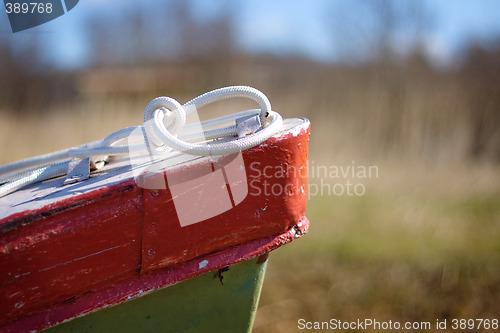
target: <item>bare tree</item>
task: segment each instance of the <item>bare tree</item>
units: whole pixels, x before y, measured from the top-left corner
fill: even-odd
[[[377,92],[375,96],[371,97],[376,99],[372,104],[378,108],[371,108],[370,113],[366,110],[357,110],[365,114],[360,125],[362,129],[377,130],[376,136],[386,148],[402,149],[406,143],[403,138],[406,134],[404,129],[409,127],[405,115],[407,106],[405,100],[408,93],[408,76],[409,60],[416,60],[415,54],[422,55],[421,49],[425,32],[431,24],[430,15],[425,3],[408,0],[342,0],[333,4],[328,13],[326,25],[334,45],[337,50],[341,60],[349,62],[356,61],[364,66],[373,90]],[[366,124],[379,124],[374,127]],[[406,48],[406,54],[402,52]]]
[[[332,4],[324,18],[326,26],[332,37],[333,47],[342,60],[355,59],[362,60],[393,61],[398,54],[398,44],[408,48],[410,52],[422,47],[425,32],[432,26],[432,17],[426,3],[421,1],[403,0],[341,0]]]
[[[490,157],[500,163],[500,39],[487,48],[476,45],[471,46],[467,52],[467,57],[461,72],[461,82],[467,97],[469,112],[469,118],[471,122],[471,135],[470,152],[474,158]]]

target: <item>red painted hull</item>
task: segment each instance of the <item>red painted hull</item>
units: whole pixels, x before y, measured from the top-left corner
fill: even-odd
[[[152,190],[139,187],[134,179],[129,177],[105,186],[98,186],[82,193],[76,191],[59,199],[53,192],[51,201],[33,209],[0,216],[0,282],[0,331],[16,332],[42,329],[83,314],[97,310],[206,272],[263,254],[307,231],[309,223],[304,216],[307,197],[307,161],[309,134],[309,123],[304,120],[302,125],[270,139],[263,144],[243,152],[244,165],[247,171],[248,195],[234,208],[199,223],[182,226],[178,218],[170,189]],[[197,163],[159,173],[152,177],[166,177],[176,173],[192,173]],[[11,195],[0,200],[8,201]]]

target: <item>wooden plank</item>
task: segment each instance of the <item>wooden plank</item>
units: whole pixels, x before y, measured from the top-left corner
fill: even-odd
[[[126,280],[116,283],[110,284],[105,288],[74,296],[63,302],[54,304],[37,312],[29,313],[19,317],[15,320],[0,326],[0,331],[8,333],[28,332],[34,330],[40,330],[86,315],[141,297],[188,279],[229,266],[263,256],[277,248],[282,246],[303,235],[309,230],[309,221],[304,216],[298,224],[283,234],[253,240],[237,246],[229,247],[215,253],[207,255],[176,265],[172,267],[151,272],[147,274],[137,275],[135,279]]]

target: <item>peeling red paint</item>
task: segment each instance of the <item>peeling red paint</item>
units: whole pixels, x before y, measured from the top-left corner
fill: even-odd
[[[151,190],[138,187],[132,179],[126,179],[117,184],[96,189],[53,202],[39,209],[20,212],[0,219],[0,331],[20,332],[45,328],[68,319],[139,296],[139,290],[147,293],[197,275],[264,254],[307,232],[309,222],[304,218],[307,196],[307,164],[309,125],[295,131],[270,139],[263,144],[243,152],[249,190],[247,197],[233,209],[202,222],[182,227],[177,217],[170,190]],[[256,195],[250,191],[264,191],[266,185],[286,189],[282,195]],[[272,169],[293,167],[300,171],[284,175],[265,173]],[[197,168],[195,164],[167,171],[173,173],[186,172],[186,168]]]

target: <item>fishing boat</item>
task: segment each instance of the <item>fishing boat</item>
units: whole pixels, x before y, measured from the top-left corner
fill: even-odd
[[[307,197],[307,163],[310,122],[304,118],[283,119],[272,110],[267,97],[253,87],[235,86],[211,91],[182,105],[173,99],[165,97],[154,99],[146,108],[143,125],[120,130],[100,141],[21,161],[0,168],[0,282],[0,332],[7,332],[165,332],[250,332],[255,316],[269,253],[306,233],[310,227],[305,212]],[[256,101],[260,108],[241,112],[213,120],[186,125],[187,120],[206,104],[234,97],[245,97]]]

